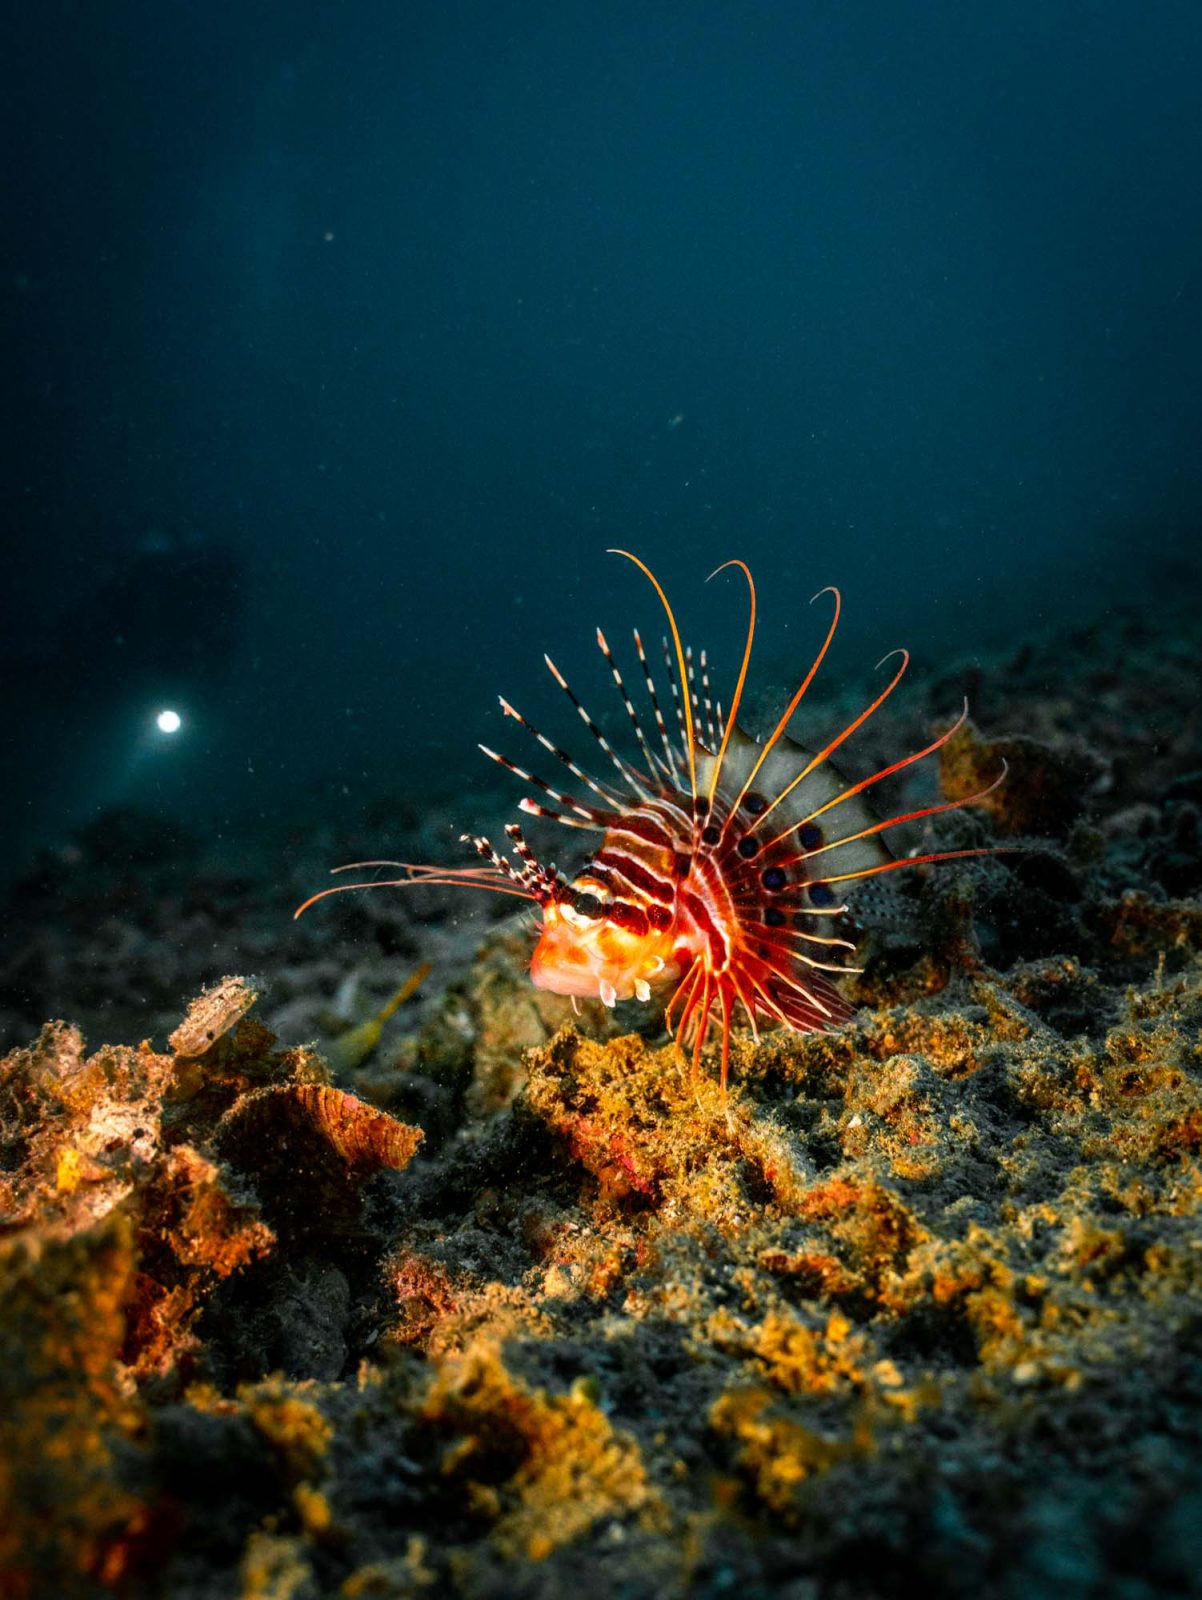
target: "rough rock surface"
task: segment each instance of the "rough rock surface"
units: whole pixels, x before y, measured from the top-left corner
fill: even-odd
[[[943,752],[943,792],[971,793],[1004,755],[1012,773],[986,815],[951,816],[942,842],[1019,842],[1023,852],[916,876],[874,925],[852,1023],[829,1036],[738,1038],[728,1108],[707,1071],[694,1083],[647,1007],[572,1009],[529,988],[520,927],[455,926],[436,900],[339,906],[320,941],[287,928],[273,957],[251,891],[214,888],[199,918],[268,977],[211,984],[184,1018],[156,999],[141,1031],[166,1042],[86,1045],[78,1026],[52,1022],[0,1062],[0,1595],[318,1596],[780,1596],[1149,1597],[1202,1593],[1202,793],[1196,623],[1167,638],[1132,620],[1025,650],[990,669],[970,726]],[[38,929],[10,960],[2,997],[16,1028],[35,1003],[96,1029],[137,1009],[130,978],[118,1012],[101,1007],[80,897],[61,884],[33,894]],[[328,1067],[322,1050],[386,999],[417,962],[455,950],[368,1058]],[[135,971],[188,969],[187,941],[160,928],[161,898],[126,948]],[[953,701],[960,677],[931,686],[927,715]]]

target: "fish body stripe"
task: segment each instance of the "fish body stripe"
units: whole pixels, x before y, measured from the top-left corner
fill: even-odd
[[[674,796],[662,795],[642,806],[629,808],[608,821],[604,843],[583,871],[585,876],[594,874],[609,886],[620,878],[626,898],[643,909],[669,913],[692,942],[706,945],[710,969],[726,970],[738,939],[740,916],[732,897],[732,889],[717,852],[699,843],[695,824]]]
[[[730,944],[720,920],[714,916],[705,898],[687,887],[681,894],[681,906],[709,945],[710,969],[715,972],[724,971],[727,965],[730,949]]]
[[[611,823],[609,829],[610,836],[626,838],[656,847],[660,850],[677,848],[678,834],[669,824],[652,813],[648,809],[623,814],[618,820]]]
[[[684,874],[681,864],[692,861],[693,826],[686,812],[665,794],[639,807],[632,807],[607,819],[605,840],[589,865],[620,876],[645,903],[673,905],[679,880]]]
[[[641,863],[632,853],[606,846],[592,859],[595,865],[606,868],[625,879],[635,890],[647,898],[663,904],[670,904],[675,896],[676,888],[673,878],[661,876]]]

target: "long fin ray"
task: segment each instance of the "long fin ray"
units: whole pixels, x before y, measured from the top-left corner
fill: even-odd
[[[769,802],[763,813],[750,825],[752,830],[758,829],[767,817],[801,784],[815,772],[820,770],[834,752],[871,717],[896,689],[908,668],[910,658],[908,650],[902,649],[883,657],[881,665],[893,655],[901,656],[900,665],[891,680],[869,705],[838,734],[828,742],[775,798]]]
[[[632,562],[652,584],[660,600],[668,620],[674,646],[684,711],[691,796],[695,802],[697,796],[695,737],[686,665],[683,647],[675,618],[662,586],[646,564],[630,552],[612,547],[607,553],[617,554]]]
[[[813,753],[780,734],[773,749],[767,752],[741,728],[728,721],[731,736],[726,757],[726,775],[732,785],[739,785],[744,799],[749,792],[748,774],[758,774],[767,794],[776,789],[787,793],[778,819],[789,825],[781,834],[786,834],[848,789],[846,780],[831,760],[819,764]],[[841,824],[853,838],[865,841],[853,865],[866,866],[891,857],[881,840],[875,838],[876,813],[857,795],[849,794],[838,812]],[[716,759],[703,754],[699,761],[699,778],[708,783]],[[733,862],[736,843],[728,817],[726,837],[728,848],[723,859]],[[762,858],[771,841],[766,841],[754,859]],[[808,773],[803,782],[797,781],[797,773]]]
[[[544,662],[556,682],[563,691],[600,747],[635,793],[644,799],[650,798],[650,792],[645,788],[641,776],[618,756],[603,733],[548,654],[544,653]],[[596,788],[586,776],[585,782]]]
[[[580,781],[603,801],[609,809],[617,809],[623,802],[581,769],[566,752],[552,742],[503,696],[498,697],[503,714],[514,719],[546,750],[558,760]]]
[[[736,685],[718,749],[706,787],[707,808],[712,812],[716,790],[721,777],[723,765],[740,708],[754,640],[756,623],[756,590],[750,570],[743,561],[736,559],[725,563],[710,574],[710,579],[730,566],[738,567],[745,576],[749,591],[749,619],[744,650]]]
[[[651,750],[643,728],[614,656],[602,630],[598,627],[596,631],[596,641],[601,652],[610,669],[615,686],[621,698],[647,766],[648,781],[655,783],[660,764]],[[638,792],[648,799],[651,793],[639,774]]]
[[[731,816],[736,811],[757,777],[761,764],[783,736],[788,723],[807,692],[829,649],[836,632],[841,612],[841,593],[836,587],[829,587],[820,591],[812,598],[811,603],[827,593],[834,595],[835,609],[826,636],[801,684],[790,701],[772,733],[761,747],[761,756],[745,778],[743,787],[737,795],[731,808]],[[728,722],[733,725],[735,718],[733,711],[728,715]]]
[[[792,824],[765,844],[764,849],[777,845],[806,825],[814,823],[827,812],[841,807],[885,779],[905,769],[941,749],[962,727],[968,715],[967,700],[960,714],[950,727],[925,747],[880,769],[871,775],[849,786]],[[967,805],[991,792],[993,785],[979,795],[955,802],[939,809],[954,809]],[[838,842],[848,843],[865,835],[857,834]],[[895,821],[910,820],[899,816]],[[824,848],[835,848],[833,844]]]

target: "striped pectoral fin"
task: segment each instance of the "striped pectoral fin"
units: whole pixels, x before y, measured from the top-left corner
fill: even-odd
[[[813,974],[791,984],[776,979],[771,986],[772,996],[789,1026],[799,1032],[824,1032],[849,1020],[854,1008],[829,979],[820,974]]]
[[[767,800],[775,832],[833,799],[848,785],[829,759],[814,766],[816,758],[812,752],[782,736],[765,756],[762,745],[737,725],[732,725],[721,774],[721,790],[729,796],[739,795],[751,779],[749,793]],[[716,758],[707,754],[698,759],[698,776],[708,780]]]
[[[751,770],[761,749],[760,744],[736,723],[730,726],[727,751],[722,766],[722,792],[729,794],[736,793]],[[717,759],[716,754],[706,749],[698,756],[698,778],[708,787]]]
[[[785,1025],[796,1032],[822,1032],[840,1025],[851,1016],[853,1007],[836,987],[833,977],[811,967],[781,951],[770,962],[749,956],[733,963],[732,985],[754,1025],[756,1018]]]
[[[875,866],[892,858],[878,833],[869,833],[881,820],[861,793],[839,798],[852,786],[829,758],[816,765],[813,753],[782,735],[761,762],[763,747],[737,726],[733,728],[723,768],[723,790],[738,795],[751,776],[752,784],[743,802],[767,802],[754,822],[754,836],[767,854],[801,858],[817,852],[805,866],[806,875],[814,879]],[[699,763],[699,782],[708,778],[707,763],[714,758],[704,757]]]
[[[878,821],[862,802],[852,801],[835,808],[813,823],[805,822],[785,844],[794,848],[790,853],[802,857],[797,864],[810,882],[840,879],[848,875],[868,872],[885,864],[893,859],[879,832],[864,833],[864,829],[876,827]]]

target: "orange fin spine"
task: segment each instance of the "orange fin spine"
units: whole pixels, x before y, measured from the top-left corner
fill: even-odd
[[[732,1016],[731,997],[732,984],[719,984],[719,995],[722,1011],[722,1035],[720,1077],[720,1091],[723,1104],[726,1105],[729,1068],[729,1060]]]
[[[696,1018],[695,1013],[700,1005],[709,981],[704,962],[699,959],[696,964],[695,976],[690,986],[688,998],[682,1009],[675,1036],[677,1043],[682,1049],[696,1026]]]
[[[783,735],[788,724],[812,683],[830,647],[837,629],[841,612],[841,593],[836,587],[829,587],[818,592],[809,603],[828,593],[834,595],[835,609],[827,634],[808,672],[760,752],[728,814],[727,824],[738,810],[768,755]],[[733,715],[728,718],[728,723],[733,724]]]
[[[779,951],[789,963],[800,961],[812,969],[833,973],[837,975],[855,974],[864,971],[862,967],[818,961],[806,955],[801,951],[777,942],[769,937],[757,938],[757,948]]]
[[[699,958],[695,958],[690,966],[679,982],[666,1006],[664,1015],[665,1025],[670,1025],[672,1013],[678,1003],[684,1002],[695,986],[699,976],[701,963]]]
[[[788,1024],[788,1020],[784,1011],[776,1000],[772,997],[755,976],[749,973],[748,980],[760,998],[760,1003],[768,1014],[783,1023]],[[826,1008],[815,997],[814,1002],[817,1008],[825,1012]]]
[[[713,979],[709,970],[704,968],[702,980],[702,998],[694,1023],[695,1031],[691,1062],[691,1082],[695,1085],[699,1076],[700,1060],[710,1020],[710,1015],[713,1002]]]
[[[893,655],[900,655],[901,663],[888,685],[864,710],[818,753],[748,826],[746,833],[753,833],[764,820],[802,782],[826,762],[829,757],[871,717],[895,690],[908,668],[910,657],[906,649],[891,652],[878,663],[878,668]]]
[[[742,988],[739,981],[739,973],[733,969],[730,974],[730,981],[735,994],[745,1013],[751,1030],[754,1043],[758,1045],[760,1040],[754,1000],[749,1000]]]
[[[883,820],[864,830],[824,844],[785,859],[780,865],[786,866],[809,860],[824,853],[872,835],[876,835],[905,823],[924,819],[928,817],[965,808],[982,801],[995,791],[1005,779],[1007,770],[1004,765],[1002,772],[985,789],[961,799],[937,803]]]
[[[968,706],[966,701],[958,718],[947,730],[924,748],[896,761],[848,787],[761,846],[761,853],[784,841],[805,826],[892,775],[914,764],[942,748],[964,724],[968,714]],[[878,826],[866,829],[837,842],[846,844],[882,831],[894,823],[912,819],[900,816],[889,820]],[[936,809],[953,809],[966,805],[990,792],[995,785],[991,785],[981,796],[975,796]],[[833,843],[822,848],[835,848]]]
[[[723,730],[716,760],[712,765],[707,796],[707,806],[711,811],[724,760],[740,706],[751,657],[756,625],[756,592],[753,577],[748,567],[742,560],[734,559],[723,564],[710,574],[710,578],[732,566],[740,569],[746,578],[749,592],[749,616],[746,640],[738,678]],[[706,697],[708,706],[708,690]]]
[[[838,937],[818,935],[798,929],[791,929],[786,927],[771,930],[777,937],[808,942],[829,948],[843,948],[854,954],[857,947],[852,941]],[[767,928],[767,924],[757,924],[758,927]],[[757,943],[763,942],[757,936]]]
[[[625,550],[611,548],[607,553],[617,554],[629,560],[643,573],[653,586],[661,602],[667,618],[674,646],[686,727],[686,741],[689,769],[691,797],[696,801],[696,757],[694,728],[687,668],[682,643],[675,618],[662,586],[646,564],[636,556]]]
[[[876,876],[884,873],[925,864],[968,858],[1024,852],[1018,846],[989,846],[930,853],[891,860],[870,868],[824,878],[823,883],[843,882]]]

